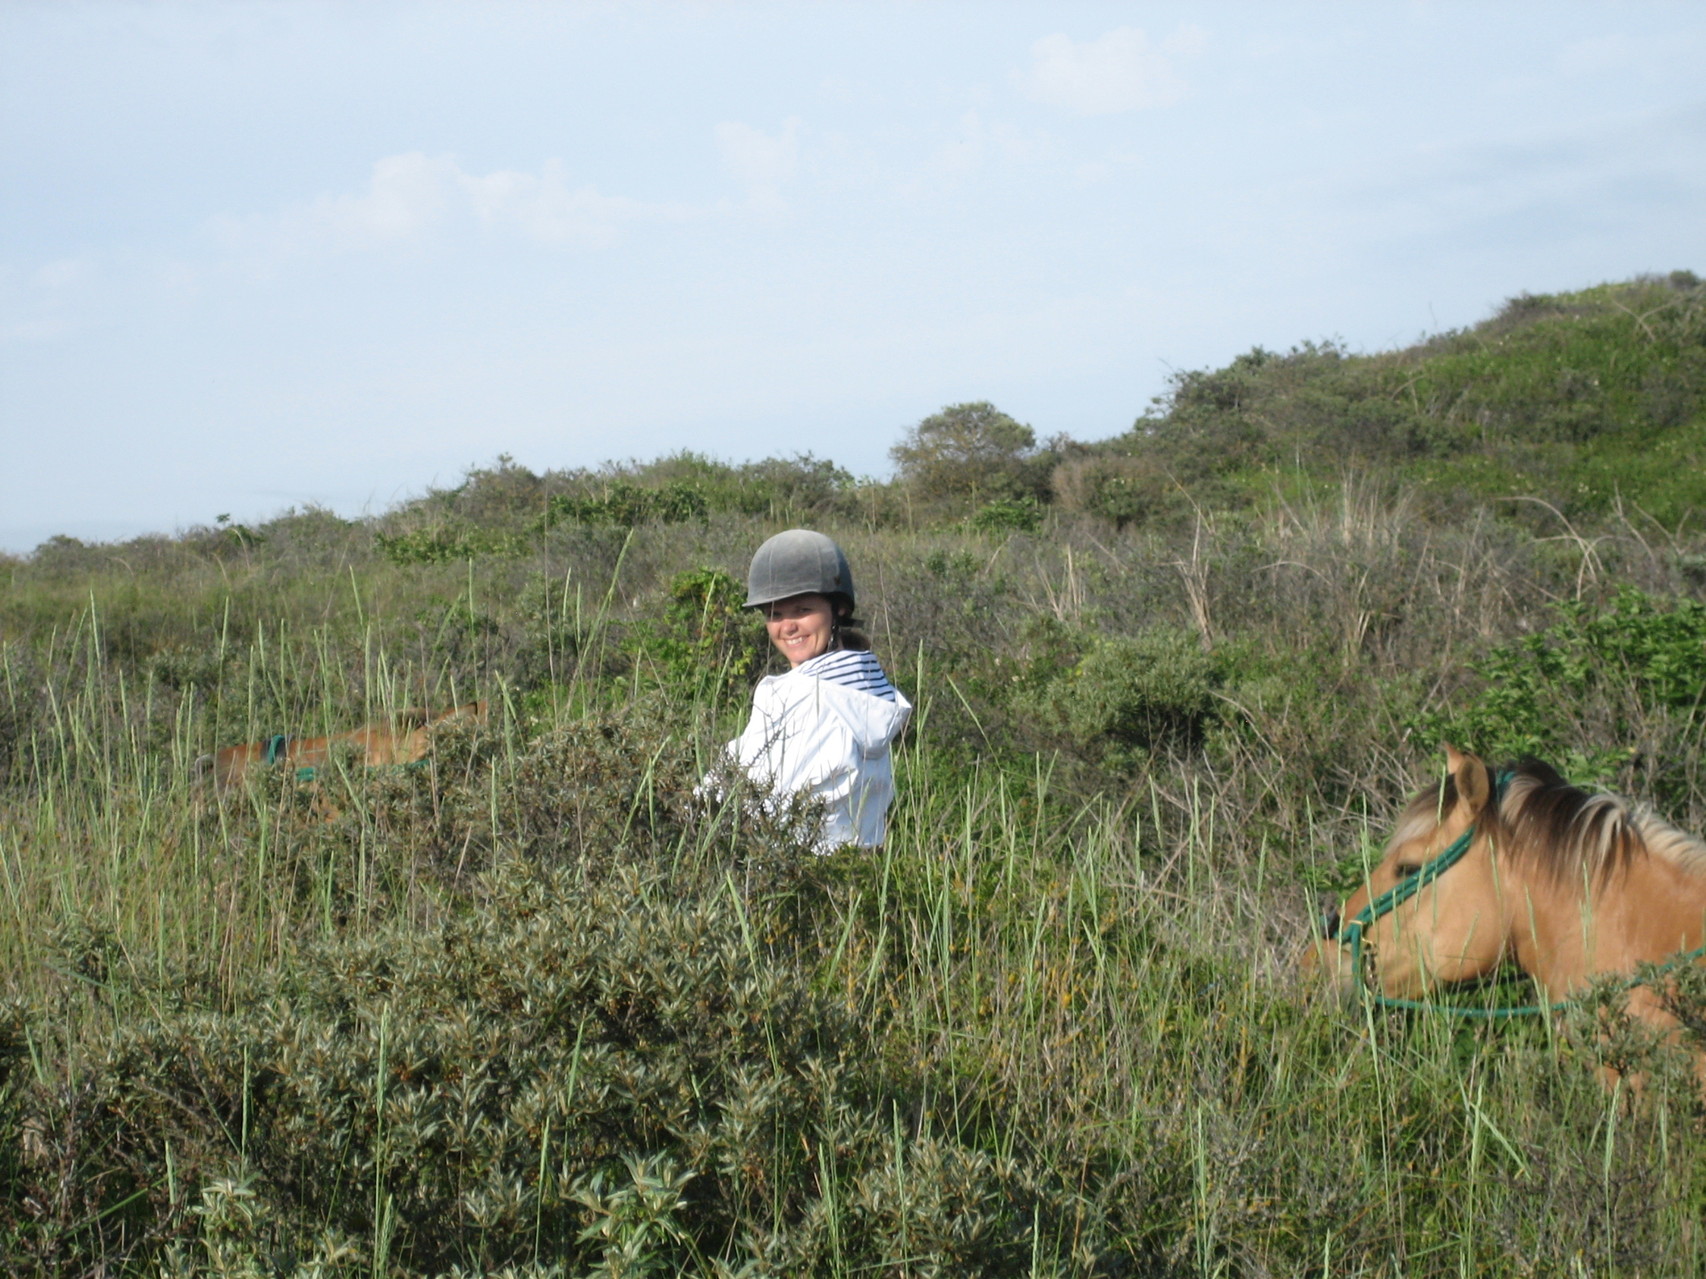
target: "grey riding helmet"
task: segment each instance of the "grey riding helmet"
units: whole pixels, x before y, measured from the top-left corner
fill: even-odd
[[[844,599],[849,609],[855,606],[854,584],[846,557],[834,541],[821,533],[804,529],[791,529],[769,538],[755,552],[749,568],[746,607],[753,608],[802,594],[816,594]]]

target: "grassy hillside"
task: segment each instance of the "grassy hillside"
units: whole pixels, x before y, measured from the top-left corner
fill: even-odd
[[[1485,323],[1396,352],[1353,356],[1332,343],[1305,343],[1282,355],[1257,348],[1223,369],[1180,374],[1168,394],[1123,437],[1084,449],[1057,474],[1055,486],[1071,506],[1130,523],[1146,523],[1193,509],[1257,504],[1275,489],[1330,482],[1346,471],[1378,474],[1411,492],[1441,516],[1485,505],[1510,516],[1509,503],[1543,501],[1568,520],[1595,522],[1620,509],[1635,511],[1670,530],[1706,510],[1706,288],[1689,272],[1668,277],[1601,286],[1571,294],[1518,296]]]
[[[1356,357],[1319,345],[1188,376],[1126,438],[1044,444],[985,405],[912,435],[899,480],[871,485],[813,457],[734,465],[692,456],[540,476],[503,461],[369,522],[314,510],[109,547],[58,540],[0,572],[0,1254],[19,1275],[633,1274],[1490,1275],[1701,1273],[1702,1113],[1682,1056],[1584,1008],[1553,1023],[1462,1027],[1426,1016],[1351,1014],[1309,1003],[1292,970],[1322,894],[1354,883],[1402,801],[1438,768],[1442,739],[1498,757],[1533,750],[1706,830],[1706,544],[1696,470],[1702,427],[1700,286],[1680,276],[1512,304],[1486,325],[1394,354]],[[796,822],[694,794],[772,656],[737,601],[747,555],[790,522],[822,526],[848,549],[880,656],[919,709],[897,758],[901,797],[882,853],[813,858]],[[261,773],[225,795],[194,781],[194,757],[221,744],[324,731],[488,696],[493,722],[440,733],[430,768]],[[1599,1087],[1599,1061],[1648,1071],[1641,1105]]]

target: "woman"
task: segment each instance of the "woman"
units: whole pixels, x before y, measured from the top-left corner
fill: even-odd
[[[755,553],[749,571],[746,607],[762,611],[771,642],[791,666],[787,673],[764,678],[755,689],[752,716],[744,732],[727,747],[732,758],[756,781],[783,795],[803,794],[824,802],[824,818],[815,847],[822,854],[848,844],[871,847],[882,843],[894,788],[890,747],[909,719],[911,703],[891,685],[853,619],[856,598],[848,560],[833,540],[812,530],[792,529],[768,539]]]

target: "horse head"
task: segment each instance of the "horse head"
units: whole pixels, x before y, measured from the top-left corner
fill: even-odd
[[[1497,777],[1476,757],[1447,747],[1447,777],[1407,805],[1379,863],[1338,910],[1323,913],[1323,930],[1303,955],[1303,968],[1318,984],[1351,998],[1369,996],[1382,1005],[1443,1011],[1459,1016],[1502,1017],[1564,1009],[1595,977],[1621,977],[1628,1013],[1680,1044],[1682,1018],[1672,1000],[1679,984],[1669,973],[1706,960],[1706,844],[1617,795],[1579,790],[1540,760],[1524,759]],[[1473,1009],[1432,999],[1437,987],[1488,975],[1506,960],[1534,980],[1538,993],[1532,1004]],[[1694,1045],[1697,1075],[1706,1094],[1706,1051]],[[1639,1090],[1639,1071],[1629,1081]]]
[[[1448,777],[1437,787],[1422,791],[1405,809],[1379,863],[1336,912],[1325,913],[1323,933],[1304,953],[1304,971],[1344,998],[1355,996],[1365,963],[1374,986],[1387,998],[1417,999],[1440,985],[1470,980],[1494,972],[1506,954],[1510,926],[1492,853],[1499,839],[1498,790],[1491,772],[1481,759],[1446,746]]]
[[[311,778],[315,771],[329,765],[340,750],[353,752],[367,768],[410,766],[422,762],[431,752],[433,731],[453,720],[483,725],[489,721],[489,704],[485,699],[440,710],[407,707],[388,718],[354,730],[313,738],[279,735],[256,742],[224,747],[198,758],[192,766],[192,777],[198,784],[210,778],[216,791],[222,791],[241,781],[253,766],[287,765],[296,769],[299,777]]]

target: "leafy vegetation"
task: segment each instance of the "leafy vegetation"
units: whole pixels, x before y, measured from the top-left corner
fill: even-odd
[[[1048,446],[986,404],[943,410],[1000,446],[988,457],[920,427],[906,438],[936,461],[875,485],[810,457],[732,465],[693,455],[538,476],[506,460],[368,522],[312,510],[106,548],[57,538],[0,574],[0,1255],[16,1275],[246,1276],[775,1274],[1372,1275],[1700,1274],[1702,1107],[1685,1057],[1628,1022],[1609,986],[1558,1022],[1477,1026],[1316,1006],[1291,973],[1323,886],[1358,868],[1447,740],[1495,756],[1534,751],[1706,829],[1706,540],[1695,473],[1624,485],[1667,440],[1699,447],[1699,283],[1681,276],[1511,304],[1478,330],[1367,358],[1319,344],[1185,377],[1129,437]],[[825,527],[849,550],[875,647],[919,710],[897,756],[899,795],[885,849],[814,857],[807,810],[755,803],[732,778],[701,786],[773,656],[739,589],[751,548],[788,523]],[[491,722],[446,722],[425,768],[363,770],[346,757],[311,780],[264,769],[224,793],[196,781],[195,757],[221,744],[331,730],[483,696]],[[1706,1026],[1700,969],[1666,989],[1694,1044]],[[1598,1062],[1646,1076],[1640,1104],[1600,1087]]]
[[[1015,503],[1045,493],[1050,456],[1037,453],[1035,432],[985,401],[950,406],[914,425],[890,451],[901,485],[932,501],[968,500],[975,503],[1002,503],[997,509],[1012,511]],[[984,505],[981,516],[993,509]]]
[[[1328,480],[1350,467],[1412,488],[1449,514],[1518,497],[1538,501],[1569,518],[1603,515],[1625,502],[1668,529],[1706,502],[1706,289],[1690,272],[1556,295],[1518,297],[1482,326],[1442,335],[1402,351],[1361,356],[1332,343],[1304,342],[1283,355],[1256,348],[1221,370],[1181,372],[1169,392],[1124,437],[1077,450],[1055,475],[1055,490],[1063,504],[1124,524],[1174,520],[1196,509],[1248,505],[1298,472]]]
[[[1472,666],[1479,691],[1452,711],[1435,711],[1422,717],[1418,726],[1428,737],[1474,742],[1489,753],[1514,758],[1529,755],[1556,760],[1575,780],[1615,786],[1640,774],[1642,787],[1666,807],[1685,801],[1693,782],[1693,760],[1676,758],[1668,751],[1671,723],[1695,721],[1706,708],[1706,603],[1686,598],[1664,608],[1638,590],[1626,588],[1600,608],[1570,600],[1557,607],[1557,620],[1542,631],[1500,644]]]

